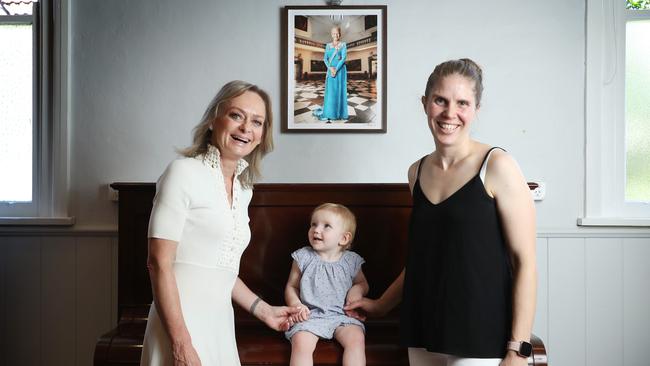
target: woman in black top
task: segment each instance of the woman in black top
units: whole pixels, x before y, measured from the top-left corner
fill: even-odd
[[[409,229],[409,252],[405,269],[378,300],[364,299],[349,304],[346,308],[351,315],[362,318],[366,315],[383,315],[402,301],[401,332],[402,342],[409,347],[410,365],[487,365],[525,366],[535,310],[536,287],[535,228],[535,209],[527,184],[515,160],[502,149],[489,146],[470,138],[470,130],[480,106],[483,87],[481,68],[470,59],[448,61],[438,65],[429,77],[422,103],[436,147],[435,151],[412,164],[408,172],[409,183],[413,197],[413,207]]]

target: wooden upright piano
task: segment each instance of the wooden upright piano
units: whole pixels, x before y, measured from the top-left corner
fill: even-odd
[[[370,297],[377,298],[401,272],[405,261],[407,228],[411,207],[410,193],[406,184],[258,184],[255,188],[249,211],[252,236],[251,241],[241,260],[240,276],[248,286],[271,304],[283,304],[284,287],[291,265],[290,252],[308,244],[306,236],[311,210],[322,202],[336,202],[347,206],[357,215],[358,227],[353,249],[365,258],[364,271],[370,285]],[[138,365],[141,352],[148,311],[152,298],[146,263],[147,251],[147,227],[155,190],[154,183],[115,183],[110,186],[119,191],[118,326],[100,337],[95,347],[94,366],[115,366]],[[243,310],[235,306],[235,317],[238,348],[242,365],[289,365],[290,345],[281,333],[270,330]],[[383,318],[366,321],[366,349],[367,365],[409,365],[406,350],[399,346],[398,308]],[[314,354],[314,365],[341,365],[342,350],[335,341],[320,341]],[[537,337],[533,337],[534,354],[529,360],[529,365],[547,366],[545,345]]]

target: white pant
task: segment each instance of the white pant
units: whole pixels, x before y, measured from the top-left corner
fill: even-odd
[[[411,366],[498,366],[503,359],[495,358],[462,358],[440,353],[429,352],[423,348],[408,348],[409,364]]]

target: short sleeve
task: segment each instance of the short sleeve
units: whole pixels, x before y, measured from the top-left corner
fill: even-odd
[[[355,278],[365,261],[361,256],[356,253],[351,251],[346,251],[345,261],[346,265],[351,277]]]
[[[306,246],[295,251],[291,254],[292,258],[296,261],[301,272],[302,273],[307,265],[310,261],[313,256],[313,251],[311,247]]]
[[[170,240],[178,242],[181,238],[190,203],[187,186],[190,179],[188,170],[184,163],[184,159],[172,161],[158,181],[156,187],[156,191],[149,223],[148,237],[153,238],[157,238]]]

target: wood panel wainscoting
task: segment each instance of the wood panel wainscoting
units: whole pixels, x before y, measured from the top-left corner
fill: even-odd
[[[364,271],[370,285],[369,297],[377,298],[403,269],[406,255],[406,238],[411,205],[410,193],[406,184],[257,184],[249,210],[252,239],[241,260],[240,276],[251,289],[271,304],[282,304],[285,284],[291,265],[291,252],[308,244],[307,235],[311,210],[322,202],[336,202],[348,206],[357,216],[358,226],[353,249],[365,258]],[[155,183],[112,183],[112,187],[119,191],[118,326],[100,337],[95,347],[94,366],[138,365],[149,306],[152,299],[151,288],[146,267],[148,221],[155,192]],[[289,365],[290,344],[281,333],[272,331],[235,305],[235,317],[238,348],[242,365]],[[385,317],[366,321],[366,346],[367,365],[408,365],[407,351],[399,345],[399,310],[395,309]],[[314,353],[314,365],[341,365],[342,348],[334,341],[320,341]],[[543,343],[538,337],[533,337],[534,353],[529,359],[529,365],[547,366],[546,350]]]

